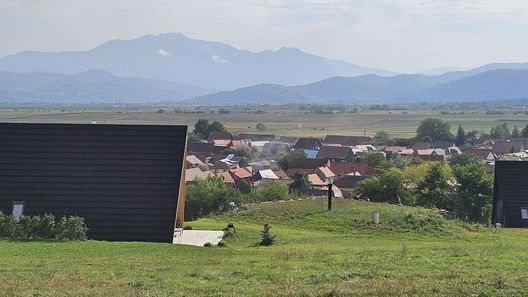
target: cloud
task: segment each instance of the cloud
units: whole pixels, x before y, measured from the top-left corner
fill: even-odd
[[[228,60],[222,59],[220,56],[213,54],[212,57],[213,62],[218,63],[224,63],[228,62]]]
[[[158,48],[158,53],[160,56],[164,56],[165,57],[170,56],[170,52],[164,50],[160,48],[159,50]]]

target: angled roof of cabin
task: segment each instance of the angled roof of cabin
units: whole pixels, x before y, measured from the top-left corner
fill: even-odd
[[[506,227],[528,227],[528,220],[521,218],[521,208],[528,208],[528,161],[495,161],[494,189],[493,210],[493,223],[501,223]]]
[[[55,216],[78,215],[85,218],[89,231],[88,236],[94,239],[172,242],[182,174],[187,130],[187,126],[132,125],[40,124],[0,123],[0,211],[10,214],[13,201],[25,201],[25,215],[38,215],[52,212]]]

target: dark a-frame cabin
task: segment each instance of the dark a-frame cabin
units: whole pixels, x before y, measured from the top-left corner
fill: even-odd
[[[89,238],[101,240],[172,242],[175,224],[183,224],[184,198],[184,167],[187,127],[172,125],[44,124],[0,123],[0,211],[6,214],[22,215],[41,215],[49,213],[59,217],[66,215],[77,215],[85,218]]]
[[[504,227],[528,227],[528,161],[496,161],[495,165],[494,186],[494,192],[492,216],[492,223],[495,225],[499,223]]]

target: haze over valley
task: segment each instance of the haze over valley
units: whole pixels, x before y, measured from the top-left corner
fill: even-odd
[[[207,105],[314,103],[319,104],[347,104],[413,102],[452,102],[527,99],[528,95],[528,63],[493,63],[469,70],[458,67],[437,68],[414,74],[400,74],[389,70],[364,67],[344,61],[317,56],[292,47],[284,47],[274,51],[253,52],[236,48],[224,43],[193,39],[179,33],[167,33],[156,35],[148,35],[130,40],[112,40],[86,51],[45,52],[25,51],[0,58],[0,102],[11,103],[81,104],[90,103],[158,103],[162,102]]]

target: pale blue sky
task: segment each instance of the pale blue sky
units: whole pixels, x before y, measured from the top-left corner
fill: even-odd
[[[192,38],[222,41],[239,48],[257,51],[268,49],[277,49],[283,46],[295,46],[305,51],[331,58],[339,58],[356,64],[402,72],[411,72],[442,66],[461,66],[470,67],[493,62],[528,62],[528,0],[469,0],[465,1],[449,0],[330,0],[292,1],[272,0],[125,0],[0,0],[0,56],[26,50],[58,51],[63,50],[88,50],[111,38],[130,39],[143,35],[170,32],[180,32]]]

